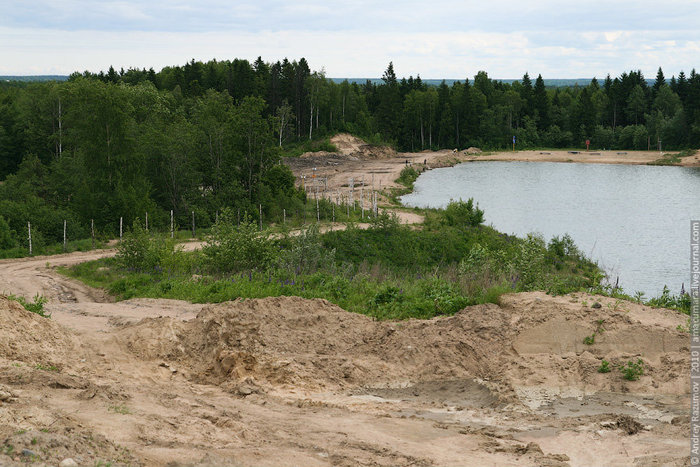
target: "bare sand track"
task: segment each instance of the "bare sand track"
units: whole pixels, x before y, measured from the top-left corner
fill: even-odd
[[[80,466],[109,462],[113,465],[358,466],[680,466],[688,463],[689,399],[687,384],[689,368],[687,318],[674,312],[585,294],[553,297],[538,292],[503,296],[502,304],[470,307],[453,316],[424,321],[379,322],[343,310],[326,301],[284,297],[206,305],[167,300],[131,300],[114,303],[104,294],[59,276],[53,268],[111,254],[107,251],[0,262],[0,291],[32,297],[37,291],[49,297],[50,320],[30,313],[14,302],[0,297],[0,465],[56,465],[70,457]],[[615,365],[641,358],[646,371],[639,381],[625,381]],[[602,358],[612,362],[610,374],[597,372]],[[597,331],[594,345],[585,345],[582,339]]]

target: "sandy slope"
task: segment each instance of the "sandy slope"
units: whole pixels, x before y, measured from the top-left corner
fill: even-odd
[[[676,329],[687,322],[684,316],[631,303],[583,295],[552,297],[537,292],[505,296],[502,305],[471,306],[454,316],[425,321],[379,322],[345,311],[325,301],[290,297],[238,301],[215,305],[199,305],[169,300],[132,300],[111,304],[103,294],[58,276],[52,268],[110,253],[73,253],[47,258],[0,261],[0,289],[28,296],[39,290],[50,298],[50,321],[28,313],[12,302],[0,299],[0,453],[0,465],[23,464],[22,449],[37,453],[36,465],[53,465],[70,456],[83,466],[110,459],[116,465],[200,465],[291,466],[295,465],[448,466],[596,466],[684,465],[687,460],[688,402],[688,334]],[[596,371],[603,357],[615,363],[642,358],[647,372],[638,382],[624,381],[617,370],[603,375]],[[583,345],[583,338],[602,326],[594,345]]]

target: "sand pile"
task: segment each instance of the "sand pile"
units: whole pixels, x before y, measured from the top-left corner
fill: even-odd
[[[324,300],[308,300],[295,297],[279,297],[254,300],[241,300],[205,307],[196,319],[186,322],[165,318],[149,319],[121,331],[128,348],[142,358],[161,359],[176,367],[184,365],[195,380],[222,385],[233,391],[245,387],[301,387],[310,390],[365,387],[388,388],[406,387],[438,381],[478,381],[482,387],[469,389],[478,393],[486,388],[494,394],[489,403],[515,402],[516,393],[526,403],[564,387],[569,391],[625,391],[682,394],[686,391],[687,369],[687,333],[676,329],[684,318],[673,312],[626,303],[613,310],[603,297],[600,309],[590,308],[597,298],[568,297],[551,297],[541,292],[506,296],[501,306],[491,304],[469,307],[454,316],[437,318],[429,321],[377,322],[367,317],[347,312]],[[646,371],[639,381],[625,381],[616,365],[641,358]],[[597,373],[602,359],[610,361],[611,373]],[[584,344],[584,338],[595,333],[594,344]]]
[[[393,149],[387,146],[368,144],[361,139],[346,133],[340,133],[330,138],[330,142],[338,148],[338,152],[344,155],[354,157],[365,160],[370,159],[379,159],[395,157],[397,154]]]
[[[4,296],[0,296],[0,359],[21,362],[31,365],[53,366],[61,368],[67,360],[74,360],[69,356],[77,347],[77,342],[72,334],[49,318],[42,317],[28,311],[19,303]]]
[[[385,146],[369,144],[361,139],[346,133],[339,133],[330,138],[330,142],[337,147],[337,152],[318,151],[305,153],[300,156],[301,159],[310,159],[317,161],[317,165],[331,165],[348,160],[359,160],[382,159],[394,157],[398,154],[392,148]]]

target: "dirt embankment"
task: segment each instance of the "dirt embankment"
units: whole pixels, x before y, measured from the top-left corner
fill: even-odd
[[[236,301],[215,305],[196,305],[170,300],[133,300],[115,303],[94,303],[82,298],[61,302],[58,290],[47,307],[54,314],[50,320],[30,313],[0,296],[0,465],[56,465],[70,457],[80,466],[112,461],[112,465],[262,465],[495,466],[686,465],[685,441],[688,428],[688,349],[687,318],[674,312],[583,294],[555,297],[536,292],[503,296],[502,304],[468,307],[454,316],[425,321],[381,322],[347,312],[326,301],[286,297]],[[40,273],[49,292],[55,272],[26,260],[17,275]],[[638,381],[625,381],[617,365],[641,360],[644,372]],[[603,358],[610,362],[611,373],[598,373]]]

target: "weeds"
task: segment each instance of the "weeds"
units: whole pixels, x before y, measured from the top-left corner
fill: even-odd
[[[604,322],[604,320],[599,318],[596,322],[596,329],[592,334],[592,335],[584,337],[583,342],[586,345],[593,345],[595,342],[596,335],[601,334],[606,331],[605,330],[602,326]]]
[[[600,373],[609,373],[611,370],[609,365],[611,364],[606,360],[602,360],[601,364],[598,369],[597,371]]]
[[[50,318],[51,314],[46,312],[44,309],[44,305],[48,302],[47,298],[37,293],[34,297],[33,301],[27,301],[24,297],[20,296],[10,295],[6,298],[16,301],[22,305],[26,310],[39,315],[46,318]]]
[[[644,365],[641,358],[636,361],[638,362],[629,361],[625,364],[620,364],[619,369],[623,376],[623,378],[629,381],[634,381],[638,380],[640,376],[644,375]]]
[[[60,372],[59,368],[53,365],[36,364],[34,368],[38,370],[54,372]]]
[[[108,410],[111,412],[124,415],[127,415],[131,413],[130,409],[125,405],[123,404],[117,404],[119,405],[115,405],[109,406]]]

